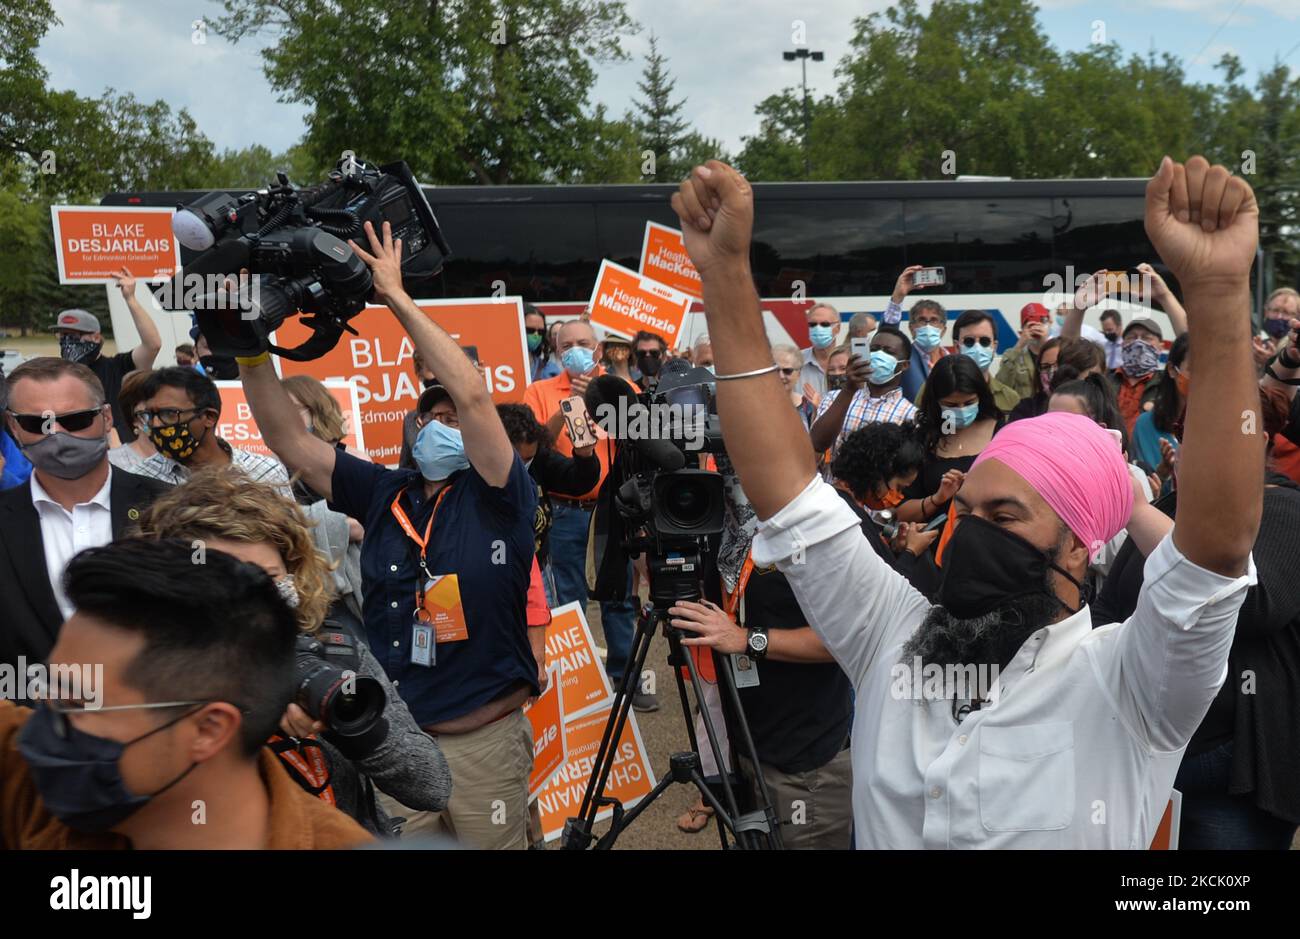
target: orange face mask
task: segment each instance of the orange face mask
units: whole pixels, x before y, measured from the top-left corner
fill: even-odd
[[[882,497],[878,498],[868,496],[865,500],[864,504],[870,509],[879,510],[891,509],[904,502],[904,496],[901,491],[894,489],[890,489]]]

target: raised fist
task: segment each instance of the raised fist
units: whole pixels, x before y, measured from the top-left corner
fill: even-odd
[[[753,224],[753,192],[746,179],[738,172],[720,161],[712,160],[705,165],[695,167],[671,199],[672,207],[679,217],[686,249],[692,262],[702,275],[729,263],[747,265]]]
[[[1185,285],[1203,283],[1242,284],[1248,278],[1258,243],[1259,210],[1251,186],[1219,164],[1212,167],[1204,157],[1194,156],[1184,165],[1165,157],[1146,189],[1145,227],[1148,237],[1179,282]]]

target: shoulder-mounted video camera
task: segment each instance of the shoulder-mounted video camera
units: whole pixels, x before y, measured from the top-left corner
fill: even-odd
[[[378,235],[387,220],[395,240],[402,240],[402,272],[405,289],[418,294],[430,285],[451,253],[429,204],[405,161],[375,167],[348,157],[319,186],[296,188],[281,171],[274,186],[235,197],[217,190],[177,209],[171,224],[180,244],[194,254],[174,277],[154,291],[165,309],[192,311],[214,355],[253,356],[268,350],[288,359],[303,361],[319,358],[334,348],[345,331],[357,335],[349,323],[374,297],[370,270],[346,242],[352,238],[365,247],[364,222],[371,222]],[[290,350],[271,344],[270,336],[288,317],[301,313],[313,335]],[[231,291],[226,281],[246,269],[252,275]]]

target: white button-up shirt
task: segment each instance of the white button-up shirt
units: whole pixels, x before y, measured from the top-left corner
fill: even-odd
[[[112,472],[111,466],[108,475],[102,487],[89,502],[75,504],[71,513],[48,494],[41,485],[36,472],[31,475],[31,491],[33,504],[38,514],[47,569],[56,601],[65,619],[72,615],[74,608],[64,593],[62,579],[65,568],[72,557],[83,550],[108,544],[113,540],[110,495]]]
[[[826,483],[816,477],[801,494],[762,526],[752,548],[755,565],[775,564],[786,576],[808,621],[856,687],[852,748],[854,821],[858,848],[1147,848],[1166,806],[1183,751],[1224,679],[1238,611],[1256,572],[1252,560],[1245,575],[1231,579],[1200,568],[1182,556],[1168,535],[1149,556],[1136,610],[1127,622],[1093,630],[1087,608],[1032,635],[998,677],[990,703],[956,721],[951,699],[923,700],[898,694],[894,666],[903,661],[901,647],[921,623],[931,603],[884,563],[862,536],[858,519]]]

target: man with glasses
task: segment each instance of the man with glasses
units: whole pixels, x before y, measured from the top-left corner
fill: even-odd
[[[158,452],[142,463],[138,473],[174,486],[183,484],[195,470],[210,467],[233,467],[255,480],[276,487],[288,498],[293,498],[287,471],[278,459],[233,447],[216,433],[221,413],[220,393],[213,381],[192,369],[169,367],[155,371],[146,378],[139,392],[143,404],[136,413],[142,432],[148,435]]]
[[[0,701],[0,849],[334,849],[356,846],[372,839],[355,821],[298,786],[265,746],[296,690],[295,649],[298,622],[271,579],[260,569],[213,550],[196,566],[189,542],[131,540],[82,552],[67,567],[67,590],[75,608],[49,657],[50,665],[67,671],[95,665],[101,668],[95,701],[81,700],[62,681],[49,688],[33,710]]]
[[[647,391],[653,392],[658,382],[658,377],[669,356],[666,340],[658,334],[647,330],[642,330],[637,332],[633,340],[633,355],[636,367],[632,377]]]
[[[996,324],[992,316],[987,311],[972,309],[964,312],[954,321],[953,328],[954,342],[957,352],[971,357],[979,367],[992,393],[995,405],[1004,414],[1009,412],[1021,401],[1021,395],[1015,388],[1004,383],[990,373],[990,369],[997,352]],[[921,402],[924,391],[924,387],[917,393],[917,404]]]
[[[912,343],[911,365],[904,374],[901,387],[904,397],[918,405],[920,391],[934,363],[948,352],[941,345],[942,337],[947,325],[947,314],[945,308],[935,300],[921,299],[914,304],[908,313],[908,322]],[[924,265],[911,265],[902,271],[881,319],[881,324],[895,326],[901,324],[903,313],[902,302],[914,288],[914,275],[922,269]]]
[[[73,613],[73,605],[63,591],[62,576],[69,560],[80,550],[103,545],[119,537],[164,488],[160,483],[111,468],[107,456],[111,417],[99,379],[85,366],[50,356],[24,362],[8,377],[9,393],[4,419],[9,432],[33,466],[32,476],[22,485],[0,492],[0,664],[15,666],[21,657],[34,664],[46,658],[65,619]]]

